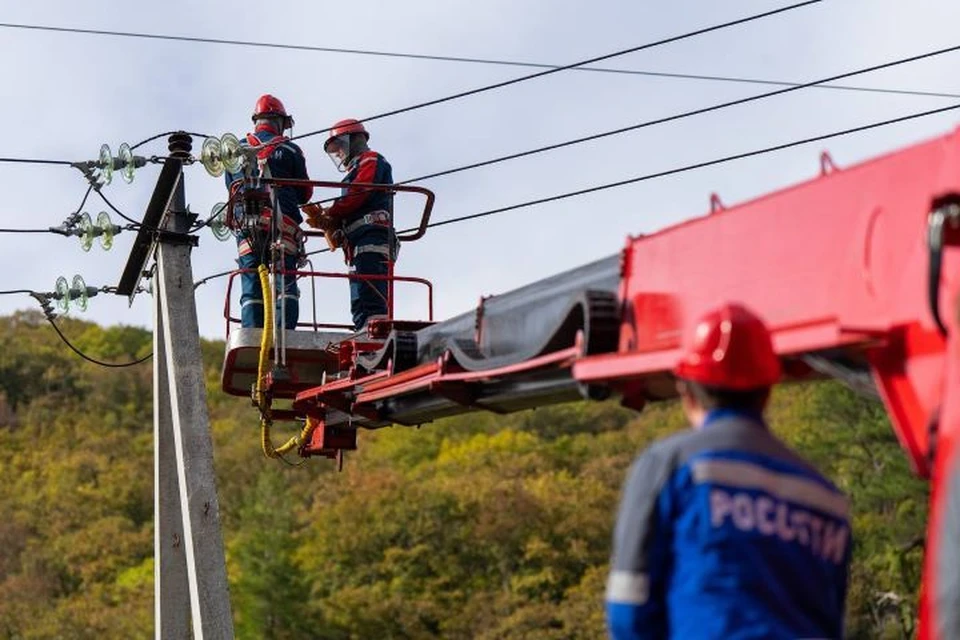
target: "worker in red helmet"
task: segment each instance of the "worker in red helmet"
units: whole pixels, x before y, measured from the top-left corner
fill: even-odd
[[[354,119],[345,119],[334,124],[323,147],[338,170],[345,173],[341,195],[325,210],[318,203],[305,206],[308,224],[342,240],[345,258],[351,272],[359,277],[350,279],[351,310],[354,327],[359,331],[371,317],[387,315],[388,311],[388,284],[385,278],[364,280],[364,276],[388,276],[390,262],[395,262],[399,248],[393,224],[393,194],[388,191],[355,186],[354,183],[393,184],[392,168],[385,158],[368,147],[369,134],[362,123]],[[330,246],[335,247],[340,243],[334,240]]]
[[[281,216],[280,241],[283,251],[283,271],[295,271],[303,254],[302,232],[300,225],[303,219],[299,206],[309,200],[313,191],[312,186],[282,186],[274,188],[272,193],[264,186],[244,186],[244,173],[225,172],[225,179],[234,202],[232,226],[238,230],[237,237],[240,268],[250,270],[241,274],[241,326],[246,327],[262,327],[264,314],[261,285],[256,269],[260,264],[271,264],[270,233],[275,206]],[[308,180],[304,153],[297,145],[284,136],[284,132],[293,127],[294,121],[280,100],[273,95],[265,94],[257,100],[252,116],[255,130],[240,141],[243,147],[256,150],[257,166],[252,168],[252,176]],[[299,315],[299,291],[293,274],[275,278],[278,288],[275,294],[277,323],[288,329],[296,329]],[[256,229],[242,229],[238,222],[244,215],[244,196],[259,196],[260,223]]]
[[[697,322],[685,352],[674,370],[682,407],[693,428],[654,443],[633,462],[621,497],[605,599],[609,632],[614,639],[663,638],[701,639],[778,638],[842,638],[851,538],[848,500],[841,491],[771,432],[762,415],[782,371],[765,324],[752,312],[739,304],[726,304],[707,313]]]

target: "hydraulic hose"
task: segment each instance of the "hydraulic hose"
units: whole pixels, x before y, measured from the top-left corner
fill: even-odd
[[[314,426],[309,419],[299,434],[292,437],[278,448],[274,448],[270,433],[272,421],[271,399],[264,384],[269,364],[269,355],[272,344],[274,320],[273,292],[269,282],[268,269],[262,264],[257,268],[261,286],[264,306],[264,322],[259,355],[256,397],[257,404],[261,415],[261,445],[264,455],[269,458],[278,458],[298,446],[312,435]]]

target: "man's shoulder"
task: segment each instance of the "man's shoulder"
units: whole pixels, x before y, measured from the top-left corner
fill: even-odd
[[[271,146],[277,149],[285,150],[303,155],[302,149],[292,140],[282,135],[278,135],[268,131],[255,131],[243,137],[240,141],[241,146],[249,147],[254,146]]]
[[[279,146],[280,149],[293,153],[296,155],[302,156],[304,155],[302,150],[294,141],[287,139],[281,142]]]
[[[705,437],[700,441],[701,446],[694,455],[742,460],[760,464],[772,472],[798,476],[818,484],[835,493],[843,493],[829,478],[799,452],[778,437],[775,432],[775,427],[761,427],[748,421],[733,418],[721,420],[702,431]]]
[[[724,420],[708,427],[699,429],[688,428],[657,440],[638,456],[637,463],[647,466],[666,466],[672,471],[684,466],[692,460],[703,456],[740,457],[765,460],[765,464],[777,469],[804,476],[838,493],[843,492],[811,463],[765,428],[739,420]]]
[[[648,447],[644,454],[654,458],[672,458],[676,466],[684,463],[689,457],[701,450],[712,447],[715,436],[704,429],[696,429],[688,427],[669,435],[659,438]]]
[[[701,433],[696,430],[688,427],[669,435],[660,438],[653,442],[647,449],[653,454],[660,456],[673,453],[683,449],[691,443],[695,443]]]
[[[368,160],[376,160],[380,162],[387,162],[386,158],[380,153],[372,149],[368,149],[362,152],[358,157],[358,161],[362,162]]]
[[[684,452],[690,448],[690,443],[696,441],[697,431],[688,428],[656,440],[649,445],[635,457],[632,467],[649,469],[656,468],[670,473],[682,463]]]

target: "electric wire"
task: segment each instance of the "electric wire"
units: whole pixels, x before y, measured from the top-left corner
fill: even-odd
[[[140,228],[142,225],[141,221],[136,220],[126,215],[115,206],[112,203],[102,192],[102,190],[98,189],[97,193],[107,206],[119,216],[131,224],[134,228]],[[150,229],[151,231],[155,231],[157,229]]]
[[[361,119],[360,122],[367,122],[416,110],[516,84],[578,67],[671,43],[764,18],[822,2],[824,0],[806,0],[802,2],[789,5],[765,12],[710,26],[596,57],[499,82],[401,108],[388,111]],[[331,127],[317,130],[291,137],[292,141],[331,131]]]
[[[924,111],[868,124],[746,152],[725,156],[711,160],[613,182],[488,210],[481,212],[429,223],[426,228],[434,228],[494,215],[627,185],[669,176],[790,148],[908,121],[960,109],[960,103]],[[233,273],[233,269],[205,277],[194,283],[194,288],[213,280]],[[329,252],[330,248],[322,248],[306,253],[306,257]],[[414,231],[418,228],[413,227],[397,232],[406,233]]]
[[[927,110],[855,127],[749,151],[662,171],[536,199],[472,214],[439,221],[428,224],[429,229],[489,216],[614,188],[682,173],[751,157],[873,129],[960,109],[960,103],[948,106]],[[308,256],[326,252],[330,250],[325,248],[305,254]],[[398,232],[403,233],[414,231],[415,227]]]
[[[943,49],[853,71],[799,84],[795,84],[781,89],[685,112],[579,138],[469,164],[405,180],[396,184],[408,184],[492,165],[499,163],[607,137],[714,111],[815,86],[827,82],[850,77],[955,51],[960,49],[960,45]],[[196,224],[195,229],[207,226],[217,216],[211,215],[205,220]],[[317,201],[322,203],[334,201],[336,196]],[[290,139],[305,137],[312,134],[304,134]],[[544,74],[527,75],[528,79]]]
[[[787,6],[679,35],[571,64],[554,68],[452,95],[365,118],[365,122],[433,105],[526,81],[569,69],[646,49],[748,22],[821,2],[823,0],[807,0],[803,2]],[[98,192],[110,208],[127,221],[135,224],[139,223],[121,212],[108,201],[98,188]],[[177,132],[165,132],[146,139],[131,147],[133,149],[153,140]],[[304,138],[328,131],[330,127],[297,136],[292,136],[291,140]],[[1,22],[0,26],[11,26]],[[201,134],[187,133],[192,136]],[[209,220],[199,225],[204,226]]]
[[[210,275],[203,278],[194,283],[194,289],[195,289],[202,285],[211,280],[217,279],[229,275],[235,271],[232,269]]]
[[[71,343],[65,336],[52,318],[47,317],[47,319],[60,338],[72,351],[83,359],[97,365],[110,368],[124,368],[141,364],[152,357],[152,352],[143,357],[136,360],[124,363],[108,363],[92,357],[84,353]]]
[[[598,133],[540,147],[497,157],[408,179],[397,183],[401,185],[413,183],[497,164],[503,162],[596,140],[682,119],[749,103],[819,85],[825,82],[864,74],[953,52],[960,51],[960,44],[925,53],[871,66],[776,90],[721,103]],[[318,201],[322,203],[337,200],[337,196]]]
[[[104,194],[98,189],[97,193],[110,209],[122,218],[130,223],[122,228],[125,230],[135,230],[143,226],[140,222],[124,214],[108,200]],[[52,228],[40,229],[20,229],[0,228],[0,233],[48,233],[62,235]],[[88,189],[76,211],[71,216],[78,214],[85,204],[92,189],[92,185]],[[157,229],[149,229],[153,232]]]
[[[58,159],[47,159],[12,157],[0,157],[0,163],[39,164],[69,166],[77,165],[77,161],[64,160]],[[193,132],[177,131],[169,131],[160,133],[145,139],[130,147],[132,151],[143,145],[158,139],[179,133],[183,133],[192,137],[202,138],[213,137],[209,134],[205,134]],[[160,156],[155,156],[147,159],[151,161],[162,161],[167,158]]]
[[[74,345],[66,337],[53,319],[49,316],[45,316],[61,340],[76,354],[85,360],[97,365],[110,368],[121,368],[133,366],[140,364],[152,357],[152,352],[143,357],[136,360],[124,363],[109,363],[90,356],[84,353]],[[18,289],[14,290],[0,291],[0,295],[24,294],[31,295],[35,295],[34,291],[27,289]]]
[[[175,134],[185,134],[194,137],[203,138],[214,137],[209,134],[181,131],[169,131],[157,134],[147,138],[135,144],[130,147],[132,151],[152,141]],[[0,27],[5,26],[0,23]],[[159,157],[156,159],[164,159]]]
[[[834,138],[950,111],[960,109],[960,103],[948,106],[872,123],[843,130],[741,153],[654,173],[555,195],[473,214],[431,223],[428,227],[438,227],[469,220],[582,195],[695,170],[733,161],[761,155],[802,145]],[[405,233],[416,229],[408,229],[399,233]]]
[[[22,158],[12,157],[0,157],[0,162],[5,163],[39,164],[72,166],[74,163],[73,161],[49,159]]]
[[[79,205],[73,215],[79,214],[85,205],[88,199],[90,194],[93,190],[93,184],[89,184],[85,193]]]
[[[403,52],[317,46],[230,39],[124,31],[119,31],[14,23],[0,23],[1,28],[144,39],[300,51],[448,62],[544,69],[559,69],[560,65],[513,60],[444,55],[419,54]],[[579,66],[568,70],[576,71],[696,80],[780,86],[792,86],[798,83],[778,80],[735,76],[668,72],[589,66]],[[960,98],[958,93],[828,84],[816,87],[823,89],[947,98]]]

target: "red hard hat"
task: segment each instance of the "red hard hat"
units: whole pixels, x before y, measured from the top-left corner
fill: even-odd
[[[251,120],[255,121],[259,118],[272,117],[282,117],[284,121],[284,129],[288,128],[293,126],[293,118],[289,115],[280,99],[270,94],[264,94],[257,100]]]
[[[781,373],[780,362],[773,349],[771,336],[763,321],[751,311],[739,304],[726,304],[701,316],[695,328],[686,352],[674,369],[674,373],[677,377],[717,388],[735,390],[746,390],[771,386],[779,380]]]
[[[369,140],[369,134],[364,127],[362,123],[355,119],[345,119],[335,123],[329,132],[328,137],[324,144],[325,151],[329,142],[341,135],[355,133],[361,133]]]

